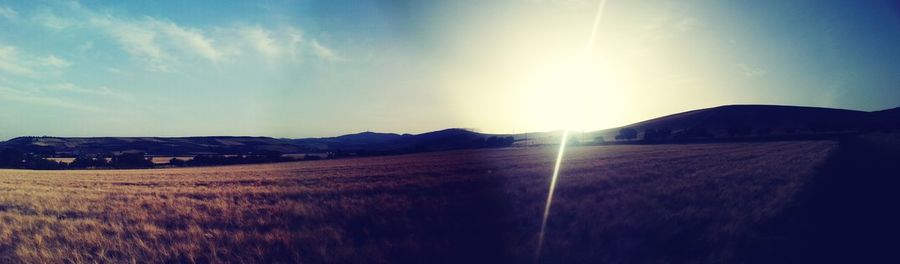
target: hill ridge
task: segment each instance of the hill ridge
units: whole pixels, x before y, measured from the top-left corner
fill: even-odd
[[[250,153],[304,153],[341,152],[361,154],[385,154],[481,147],[509,146],[516,142],[524,144],[554,144],[558,137],[559,131],[512,134],[487,134],[461,128],[449,128],[416,134],[403,134],[368,131],[331,137],[307,138],[276,138],[264,136],[197,136],[163,137],[150,136],[134,137],[81,137],[29,136],[17,137],[0,143],[0,148],[12,148],[27,152],[74,156],[89,153],[104,153],[130,151],[147,153],[153,155],[243,154]],[[625,126],[584,133],[592,139],[602,137],[607,140],[613,140],[621,128],[632,128],[641,133],[654,129],[665,129],[674,133],[705,131],[712,136],[732,136],[736,134],[744,136],[776,134],[815,133],[826,131],[856,131],[885,128],[900,129],[900,107],[870,112],[825,107],[753,104],[730,104],[675,113],[633,123]]]

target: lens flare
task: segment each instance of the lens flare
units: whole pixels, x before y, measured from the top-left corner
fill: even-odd
[[[535,258],[535,262],[539,262],[547,223],[554,193],[567,141],[568,134],[568,130],[563,130],[561,141],[554,168],[549,188],[540,230],[539,232],[537,248]],[[603,11],[606,4],[606,0],[601,0],[599,4],[598,8],[589,38],[585,47],[585,56],[591,55]]]
[[[592,30],[585,48],[586,53],[590,54],[593,49],[594,44],[596,40],[596,35],[599,27],[601,15],[606,4],[606,0],[601,0],[593,23]]]
[[[568,130],[563,130],[562,137],[560,147],[557,155],[553,172],[551,179],[550,185],[543,215],[542,223],[540,229],[537,249],[536,254],[537,254],[536,259],[539,258],[549,214],[552,203],[553,196],[559,173],[565,149],[567,139],[568,135]]]

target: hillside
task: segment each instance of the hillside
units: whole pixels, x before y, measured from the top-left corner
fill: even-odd
[[[491,147],[530,144],[555,144],[559,139],[560,131],[514,134],[488,134],[455,128],[419,134],[404,134],[365,132],[334,137],[291,139],[284,139],[265,137],[179,137],[173,138],[151,137],[21,137],[0,143],[0,148],[12,148],[20,151],[48,155],[76,156],[86,154],[134,152],[152,155],[255,154],[274,153],[318,153],[331,152],[352,155],[376,155]],[[900,108],[869,112],[850,110],[813,107],[766,105],[730,105],[683,112],[652,119],[617,128],[575,134],[573,138],[586,143],[602,136],[606,141],[614,141],[621,128],[632,128],[639,132],[637,139],[643,139],[646,131],[664,129],[672,134],[667,138],[674,139],[700,135],[722,139],[738,137],[749,138],[817,135],[900,128]]]
[[[608,140],[614,139],[619,130],[625,128],[635,129],[642,134],[649,129],[669,129],[675,136],[679,133],[694,130],[703,130],[715,137],[789,135],[862,131],[886,128],[896,128],[900,120],[900,108],[873,112],[815,107],[768,105],[728,105],[690,111],[660,117],[616,128],[598,131],[590,133],[591,137],[602,136]]]
[[[457,149],[508,146],[512,144],[512,138],[504,138],[500,135],[483,134],[462,129],[448,129],[415,135],[367,132],[326,138],[280,139],[265,137],[179,137],[175,138],[147,137],[19,137],[0,144],[0,148],[9,148],[23,152],[44,155],[74,156],[100,154],[143,153],[150,155],[172,156],[183,155],[208,155],[287,153],[306,153],[337,152],[351,154],[390,154]]]
[[[900,128],[900,107],[890,109],[872,112],[876,119],[879,125],[892,128]]]
[[[52,155],[73,155],[111,153],[146,153],[152,155],[186,155],[209,154],[232,154],[278,152],[284,153],[299,152],[303,149],[284,140],[265,137],[179,137],[173,138],[149,137],[18,137],[3,143],[2,147],[16,149],[21,151]]]
[[[146,170],[56,171],[0,170],[0,212],[4,217],[0,247],[0,263],[119,263],[140,261],[158,263],[534,263],[536,240],[556,147],[538,147],[435,152],[399,156],[256,165]],[[729,144],[589,146],[569,149],[556,192],[540,263],[705,263],[712,259],[722,263],[740,263],[749,256],[770,256],[768,245],[781,241],[785,248],[796,248],[793,240],[783,242],[784,232],[767,232],[766,226],[781,217],[814,178],[814,169],[824,162],[836,144],[829,142],[770,142]],[[846,240],[850,243],[865,244],[866,240]],[[774,263],[763,259],[748,263]]]
[[[291,140],[294,144],[305,149],[325,151],[334,151],[367,154],[385,154],[444,150],[472,148],[510,146],[513,142],[512,135],[486,134],[455,128],[413,135],[409,134],[396,134],[367,132],[327,138],[311,138]]]

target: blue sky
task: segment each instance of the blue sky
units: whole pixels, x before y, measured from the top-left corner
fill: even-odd
[[[560,129],[602,129],[685,110],[735,103],[786,104],[876,110],[900,106],[900,5],[882,1],[608,1],[597,28],[593,27],[598,1],[507,0],[489,1],[359,1],[0,1],[0,140],[22,135],[101,136],[264,135],[278,137],[331,136],[368,130],[405,133],[416,133],[452,127],[472,128],[487,132],[513,132]],[[583,48],[591,32],[598,33],[588,53]]]

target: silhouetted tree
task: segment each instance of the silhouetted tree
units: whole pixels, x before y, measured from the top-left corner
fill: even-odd
[[[506,137],[492,136],[487,138],[481,138],[474,140],[476,147],[485,147],[489,148],[502,147],[507,147],[511,146],[514,142],[514,137],[508,136]]]
[[[109,165],[106,159],[101,157],[94,157],[80,156],[75,158],[69,165],[70,168],[92,168],[105,167]]]
[[[659,138],[658,134],[656,129],[652,129],[646,129],[644,133],[643,139],[646,140],[655,140]]]
[[[0,167],[5,168],[21,168],[24,163],[24,153],[13,149],[4,149],[0,151]]]
[[[223,165],[246,164],[251,164],[273,162],[291,161],[295,160],[284,156],[280,152],[274,151],[265,151],[257,154],[239,155],[199,155],[194,157],[190,160],[184,162],[184,166],[204,166]]]
[[[264,151],[260,153],[263,155],[264,160],[261,160],[261,162],[276,162],[283,161],[283,153],[278,151]]]
[[[499,140],[498,145],[501,147],[507,147],[512,146],[515,141],[514,137],[510,136],[505,136],[507,137],[500,137]]]
[[[691,128],[680,131],[677,133],[675,133],[674,137],[679,138],[710,138],[714,136],[709,132],[709,131],[704,128],[700,128],[696,127],[695,128]]]
[[[24,153],[14,149],[4,149],[0,151],[0,167],[5,168],[21,168],[26,169],[47,170],[62,169],[66,168],[66,164],[46,159],[39,155]]]
[[[24,159],[24,163],[22,167],[26,169],[43,170],[53,170],[64,169],[66,168],[66,164],[60,162],[49,160],[39,156],[31,155],[25,155]]]
[[[638,131],[634,129],[630,128],[622,128],[624,129],[620,129],[619,133],[616,137],[617,140],[627,140],[636,139],[638,135]]]
[[[662,127],[664,128],[658,128],[656,131],[658,138],[662,139],[666,139],[672,136],[672,131],[671,129],[667,127]]]
[[[647,141],[652,141],[663,140],[668,139],[671,135],[671,130],[667,128],[653,128],[645,130],[643,139]]]
[[[114,156],[110,162],[110,166],[118,168],[148,168],[154,166],[153,162],[142,153],[124,153],[120,155]]]

